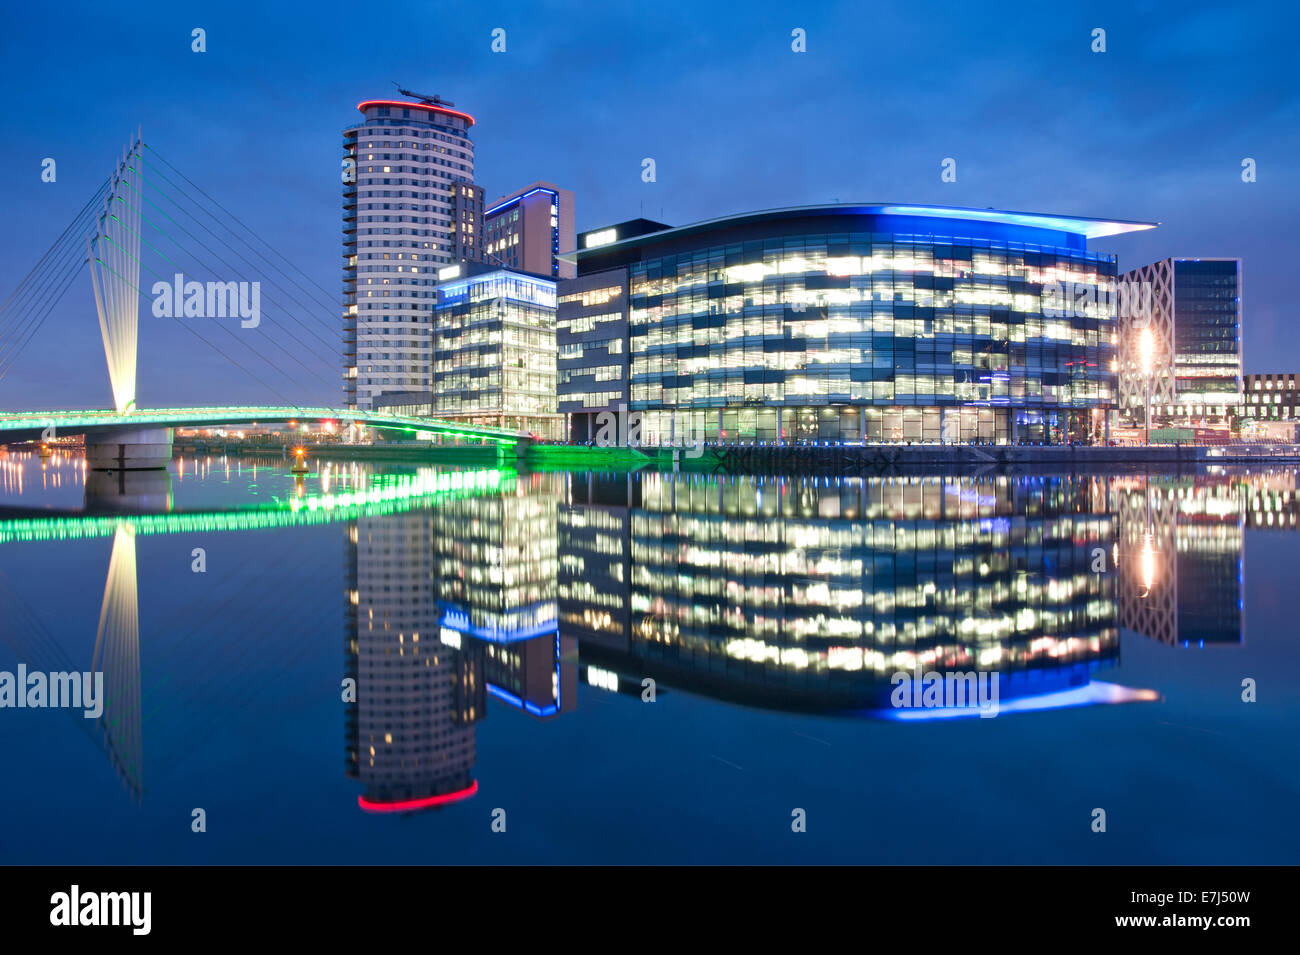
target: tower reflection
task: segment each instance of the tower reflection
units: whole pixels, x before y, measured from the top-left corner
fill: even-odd
[[[348,580],[346,676],[355,680],[356,702],[345,706],[346,773],[366,786],[358,805],[369,812],[406,812],[439,807],[474,795],[475,725],[485,717],[487,696],[541,720],[572,710],[576,704],[576,639],[559,635],[555,612],[558,479],[535,475],[508,482],[500,493],[451,501],[434,510],[358,520],[348,528]]]
[[[345,706],[346,763],[348,776],[361,782],[365,789],[358,801],[363,810],[383,812],[423,810],[466,798],[474,793],[475,723],[484,716],[482,655],[442,644],[437,638],[438,609],[432,587],[431,513],[424,511],[356,521],[348,529],[350,590],[347,611],[346,677],[355,680],[355,702]]]
[[[1221,473],[1178,476],[1126,476],[1111,479],[1111,505],[1118,518],[1120,533],[1118,552],[1120,625],[1162,643],[1190,648],[1244,643],[1244,553],[1245,503],[1251,492],[1251,483]]]

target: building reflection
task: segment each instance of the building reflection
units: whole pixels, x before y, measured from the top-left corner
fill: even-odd
[[[1280,471],[1253,476],[1244,483],[1246,526],[1252,528],[1275,530],[1297,530],[1300,511],[1300,496],[1297,492],[1296,471]]]
[[[431,514],[424,511],[355,521],[348,528],[348,583],[346,677],[355,681],[355,703],[345,703],[346,772],[365,787],[358,804],[368,811],[409,811],[430,808],[466,798],[474,793],[475,725],[485,715],[482,655],[443,645],[437,638],[438,609],[432,586]]]
[[[562,480],[556,475],[534,474],[519,478],[514,488],[500,495],[453,501],[433,513],[434,588],[438,596],[438,635],[444,645],[471,651],[482,657],[488,695],[535,718],[547,719],[575,708],[577,638],[560,633],[556,614],[557,570],[556,516]]]
[[[1086,685],[1093,671],[1116,660],[1119,647],[1115,576],[1092,571],[1096,554],[1112,551],[1117,530],[1106,506],[1106,478],[770,478],[645,474],[632,478],[573,475],[560,519],[560,612],[562,623],[581,635],[583,663],[599,670],[590,683],[624,689],[623,680],[645,678],[753,705],[814,710],[874,709],[887,705],[891,675],[900,670],[998,672],[1004,695],[1044,694]]]
[[[1172,476],[1137,475],[1111,478],[1111,504],[1119,521],[1120,541],[1118,550],[1120,625],[1162,643],[1185,647],[1243,644],[1244,640],[1244,556],[1245,502],[1252,496],[1251,481],[1218,473]]]
[[[1118,663],[1123,630],[1179,647],[1237,644],[1243,640],[1242,589],[1247,502],[1286,491],[1236,476],[983,476],[802,478],[644,473],[634,474],[533,474],[513,479],[493,494],[445,501],[432,510],[358,520],[349,526],[348,672],[357,682],[357,704],[348,707],[348,773],[363,785],[362,808],[403,812],[442,805],[474,793],[475,732],[491,701],[535,719],[547,720],[575,710],[579,678],[599,689],[635,694],[652,678],[659,693],[678,689],[763,708],[886,714],[896,672],[995,672],[1002,700],[1020,700],[1022,709],[1151,698],[1154,694],[1098,682],[1097,673]]]
[[[128,470],[110,471],[88,470],[85,477],[84,510],[87,514],[108,513],[138,514],[159,512],[171,510],[173,502],[171,473],[165,470]]]
[[[488,696],[537,719],[548,719],[576,708],[577,640],[559,635],[556,617],[556,537],[557,479],[532,474],[495,495],[451,500],[432,510],[357,520],[347,528],[346,676],[355,680],[356,703],[345,705],[346,774],[365,786],[358,805],[371,812],[408,812],[438,807],[470,797],[478,790],[474,773],[476,724],[486,717]]]

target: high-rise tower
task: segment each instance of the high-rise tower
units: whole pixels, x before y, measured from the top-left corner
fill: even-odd
[[[344,192],[343,353],[344,397],[346,406],[369,410],[380,393],[428,391],[430,384],[431,335],[438,270],[458,261],[464,239],[457,209],[460,185],[474,183],[474,150],[469,134],[474,118],[434,96],[420,101],[366,100],[357,105],[365,119],[344,131]]]

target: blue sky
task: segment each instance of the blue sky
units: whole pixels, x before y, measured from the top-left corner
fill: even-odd
[[[1006,3],[809,4],[803,3],[407,3],[395,0],[372,22],[363,3],[222,3],[28,4],[9,8],[0,41],[0,72],[11,103],[9,147],[0,154],[0,301],[16,285],[104,178],[137,124],[150,144],[337,297],[340,281],[340,131],[355,120],[358,100],[392,95],[392,82],[448,98],[475,116],[477,179],[492,197],[538,178],[575,190],[579,230],[639,215],[681,223],[750,209],[831,201],[927,202],[1161,221],[1152,233],[1095,242],[1129,268],[1169,255],[1240,255],[1244,260],[1246,371],[1300,370],[1291,279],[1300,258],[1300,86],[1292,62],[1300,12],[1279,3]],[[84,272],[10,374],[0,382],[0,409],[106,406],[111,400],[88,275]],[[267,390],[149,311],[142,301],[139,402],[149,405],[274,400]],[[338,404],[340,391],[304,378],[300,401]],[[190,52],[192,28],[207,30],[207,53]],[[957,159],[957,182],[939,181],[944,157]],[[1107,53],[1090,52],[1094,27],[1107,30]],[[641,182],[642,158],[656,159],[658,182]],[[1244,157],[1257,160],[1258,182],[1240,181]],[[39,179],[46,156],[58,161],[56,183]],[[807,31],[807,53],[790,51],[795,27]],[[506,29],[506,53],[491,52],[491,31]]]

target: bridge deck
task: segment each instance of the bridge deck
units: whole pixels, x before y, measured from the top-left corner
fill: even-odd
[[[22,412],[0,412],[0,442],[29,440],[40,437],[45,430],[52,427],[55,434],[93,434],[101,431],[128,428],[167,428],[334,420],[343,423],[357,422],[365,426],[412,432],[425,432],[512,445],[533,437],[526,432],[438,419],[357,410],[314,407],[196,407],[184,408],[133,410],[124,413],[108,410]]]

